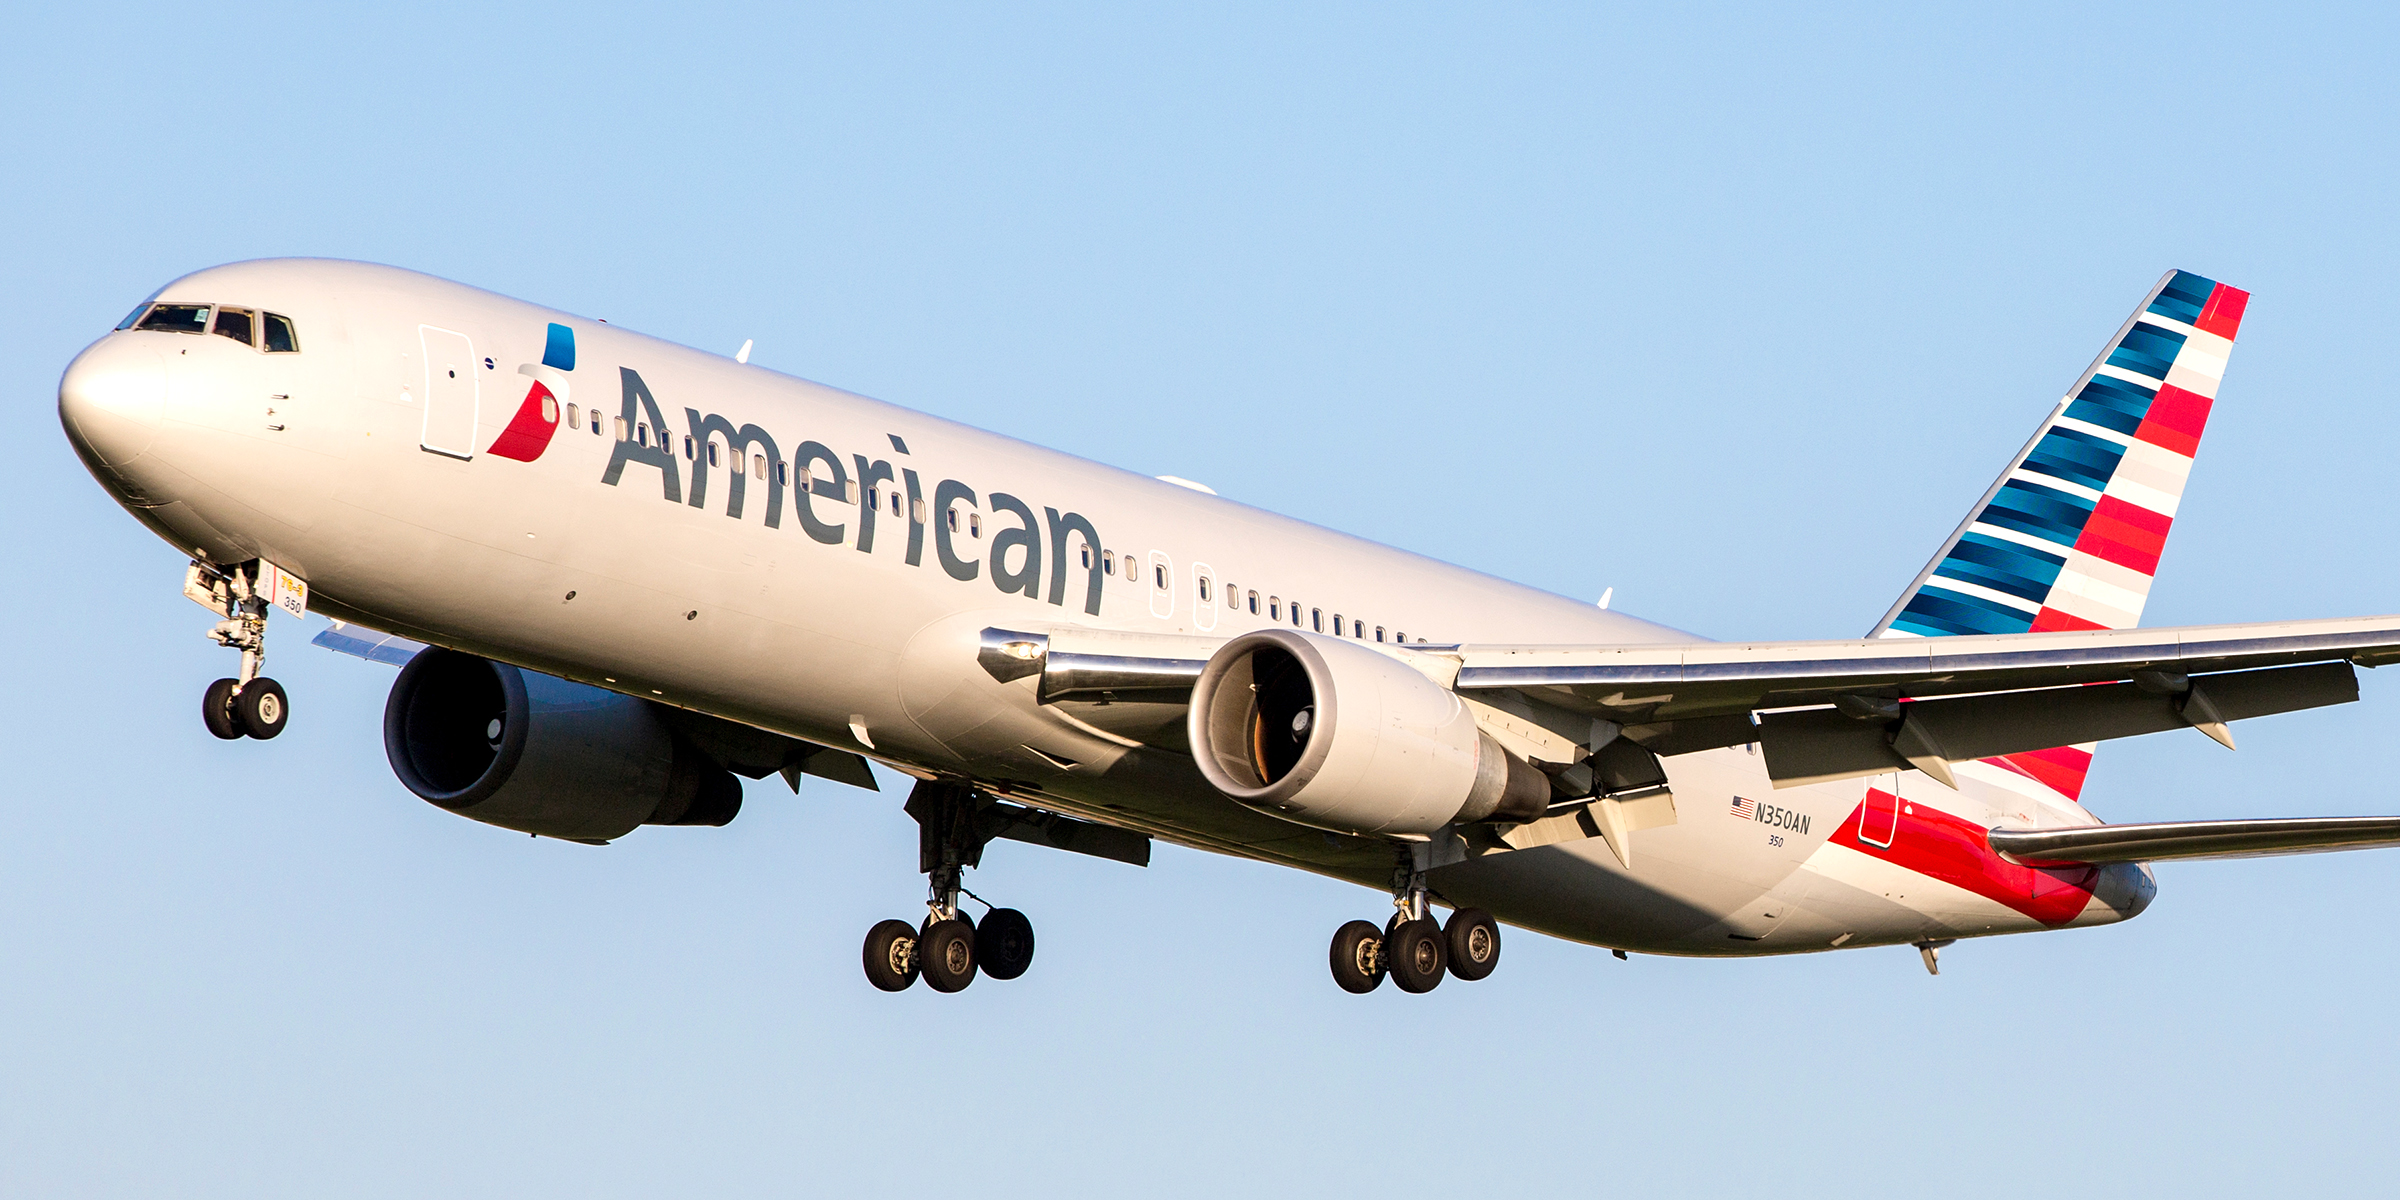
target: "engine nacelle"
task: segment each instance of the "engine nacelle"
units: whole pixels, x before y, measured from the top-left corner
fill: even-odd
[[[400,781],[419,797],[451,811],[495,826],[570,840],[607,842],[643,824],[725,825],[738,813],[742,794],[736,777],[667,727],[649,702],[447,649],[429,647],[404,666],[387,702],[383,731],[387,756]]]
[[[1456,694],[1392,656],[1339,639],[1274,628],[1237,637],[1214,653],[1194,687],[1188,719],[1190,740],[1201,771],[1212,785],[1237,802],[1293,822],[1341,833],[1421,838],[1449,824],[1491,820],[1527,821],[1543,815],[1552,794],[1547,775],[1507,752],[1478,728],[1472,713]]]

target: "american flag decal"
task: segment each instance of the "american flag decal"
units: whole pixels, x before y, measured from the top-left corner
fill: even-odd
[[[1731,814],[1736,817],[1747,820],[1756,820],[1756,805],[1755,801],[1736,796],[1733,800],[1731,807]]]

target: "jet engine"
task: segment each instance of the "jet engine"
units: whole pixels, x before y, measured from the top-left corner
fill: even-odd
[[[662,722],[652,703],[439,647],[422,650],[403,668],[387,702],[383,728],[387,756],[400,781],[419,797],[465,817],[509,829],[576,841],[601,842],[622,836],[642,824],[723,826],[739,812],[742,791],[734,775]]]
[[[1299,824],[1349,834],[1420,838],[1453,823],[1531,820],[1543,814],[1552,796],[1548,776],[1495,743],[1456,694],[1392,655],[1340,639],[1275,628],[1234,638],[1212,655],[1195,685],[1188,714],[1189,736],[1201,771],[1212,785],[1237,802]]]

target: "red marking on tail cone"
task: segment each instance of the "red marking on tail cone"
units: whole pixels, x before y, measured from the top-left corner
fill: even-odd
[[[2088,904],[2101,871],[2089,865],[2037,867],[2011,863],[1989,848],[1984,828],[1922,803],[1902,803],[1888,848],[1861,839],[1860,831],[1867,804],[1862,803],[1832,836],[1835,843],[1996,901],[2046,925],[2057,926],[2071,922]],[[1877,789],[1869,791],[1870,802],[1893,803],[1891,795]]]
[[[2013,754],[1984,760],[2038,781],[2070,799],[2078,799],[2085,782],[2093,756],[2089,751],[2071,746]]]
[[[553,394],[543,382],[536,380],[509,424],[489,448],[492,455],[530,463],[538,459],[550,443],[558,425],[558,404]]]

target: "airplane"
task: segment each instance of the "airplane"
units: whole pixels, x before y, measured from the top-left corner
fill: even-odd
[[[2400,845],[2400,816],[2102,824],[2078,800],[2099,741],[2190,728],[2231,748],[2235,721],[2357,700],[2356,668],[2400,661],[2400,616],[2144,630],[2138,622],[2249,296],[2180,269],[2161,277],[1879,622],[1857,640],[1723,643],[1256,509],[1190,481],[1123,471],[757,366],[424,274],[337,259],[277,259],[203,269],[164,286],[78,356],[60,379],[59,418],[76,453],[109,496],[187,559],[185,586],[241,665],[203,690],[203,724],[218,738],[275,738],[289,725],[290,698],[263,670],[270,613],[331,617],[317,644],[401,666],[382,719],[388,761],[406,790],[459,816],[533,836],[608,846],[645,825],[724,826],[745,804],[744,780],[819,778],[875,790],[874,762],[910,779],[927,912],[870,929],[861,965],[876,988],[949,991],[1026,972],[1036,946],[1029,919],[962,886],[995,837],[1147,866],[1153,840],[1310,871],[1389,894],[1391,916],[1342,924],[1327,958],[1338,987],[1416,992],[1494,972],[1504,925],[1627,953],[1732,957],[1913,945],[1929,972],[1957,939],[2108,924],[2139,915],[2157,894],[2150,862]]]

